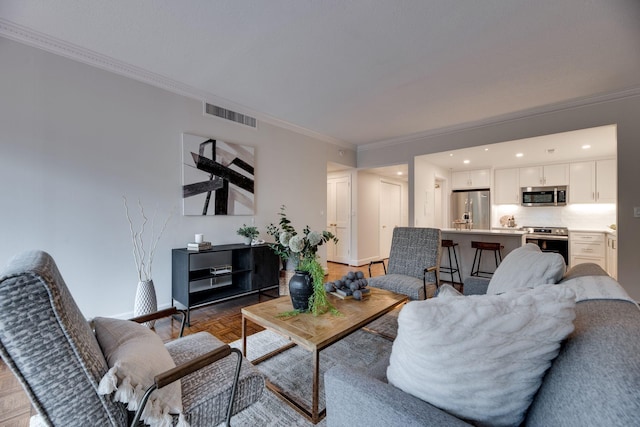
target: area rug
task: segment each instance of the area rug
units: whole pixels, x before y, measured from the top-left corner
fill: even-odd
[[[365,330],[359,330],[341,340],[320,352],[320,381],[319,408],[325,408],[324,383],[324,372],[336,365],[344,365],[356,369],[365,370],[383,357],[389,358],[392,342],[381,335],[395,334],[397,311],[384,316],[379,320],[368,325],[368,329],[376,333],[372,333]],[[311,403],[312,381],[312,362],[311,353],[298,347],[294,347],[256,366],[274,384],[287,391],[309,407]],[[310,422],[269,390],[266,388],[260,400],[232,418],[232,426],[314,426]],[[247,337],[247,359],[253,360],[276,349],[289,342],[287,338],[268,330]],[[229,344],[233,347],[241,349],[241,340]],[[316,426],[326,426],[326,420],[324,419]]]

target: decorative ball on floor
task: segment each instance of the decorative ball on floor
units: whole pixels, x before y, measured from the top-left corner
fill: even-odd
[[[349,271],[343,277],[332,282],[326,282],[324,285],[326,292],[333,292],[343,297],[353,297],[354,299],[361,300],[371,292],[367,287],[368,283],[367,279],[362,271]]]

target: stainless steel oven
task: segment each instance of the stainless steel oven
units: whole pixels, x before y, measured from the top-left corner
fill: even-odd
[[[523,227],[528,233],[526,236],[526,242],[536,244],[544,252],[554,252],[562,255],[567,265],[568,265],[568,249],[569,245],[568,238],[568,229],[561,227]]]

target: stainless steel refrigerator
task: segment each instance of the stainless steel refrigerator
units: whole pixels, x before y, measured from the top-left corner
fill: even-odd
[[[460,221],[471,222],[473,229],[491,229],[490,215],[491,211],[490,200],[490,190],[457,190],[452,192],[451,202],[451,212],[453,221]]]

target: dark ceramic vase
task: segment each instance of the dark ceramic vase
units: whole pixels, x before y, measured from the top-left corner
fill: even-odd
[[[309,273],[305,271],[296,270],[295,273],[289,282],[289,292],[294,310],[304,311],[308,311],[309,307],[309,299],[313,293],[313,282]]]

